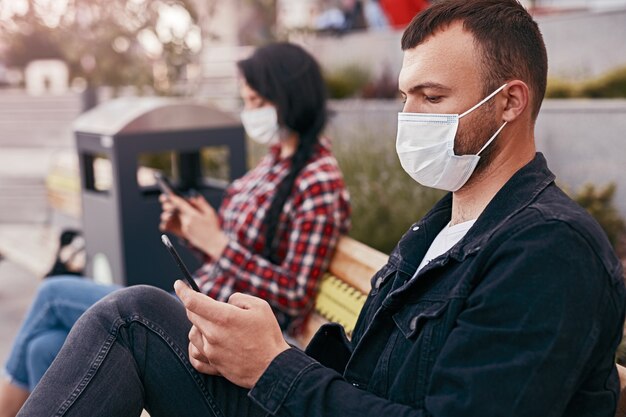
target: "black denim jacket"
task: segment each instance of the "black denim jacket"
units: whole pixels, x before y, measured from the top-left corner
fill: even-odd
[[[248,395],[270,414],[281,416],[521,416],[536,417],[559,416],[611,416],[615,413],[619,384],[614,364],[614,352],[621,338],[625,309],[625,293],[621,266],[604,234],[596,222],[557,187],[541,153],[515,175],[501,189],[463,239],[448,252],[427,264],[415,279],[411,278],[435,236],[451,219],[451,195],[445,197],[404,235],[385,266],[372,278],[372,290],[361,313],[350,344],[337,324],[322,327],[305,353],[293,348],[277,356]]]

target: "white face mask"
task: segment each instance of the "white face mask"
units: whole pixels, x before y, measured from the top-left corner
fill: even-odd
[[[278,118],[276,109],[272,106],[266,106],[249,110],[241,111],[241,120],[244,128],[248,136],[253,140],[261,144],[267,144],[278,135],[279,129]]]
[[[475,169],[480,158],[480,154],[490,145],[507,123],[506,121],[485,144],[476,155],[454,155],[454,142],[460,118],[468,114],[489,100],[502,90],[508,84],[504,84],[480,102],[462,114],[398,113],[398,127],[396,149],[403,169],[416,181],[425,186],[454,192],[461,188],[471,176]]]

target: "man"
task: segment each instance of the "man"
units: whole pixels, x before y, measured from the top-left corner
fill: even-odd
[[[176,287],[192,326],[180,331],[180,319],[171,314],[145,317],[146,305],[158,303],[169,311],[176,302],[156,290],[141,288],[116,293],[85,314],[58,360],[26,406],[23,415],[36,415],[37,403],[48,405],[63,400],[60,415],[72,415],[91,402],[102,405],[97,415],[127,415],[144,405],[155,415],[187,415],[366,416],[613,416],[616,408],[618,381],[613,355],[621,336],[625,308],[621,266],[598,225],[558,189],[542,155],[535,153],[533,127],[544,94],[547,68],[545,48],[535,22],[515,0],[452,0],[439,2],[414,19],[403,36],[404,61],[398,85],[407,102],[399,117],[397,148],[403,168],[420,183],[452,191],[405,234],[381,271],[372,280],[372,288],[350,343],[337,324],[322,328],[304,353],[286,344],[267,304],[257,298],[235,293],[226,305],[210,299],[177,282]],[[97,357],[103,363],[54,383],[55,377],[81,355]],[[110,343],[96,354],[80,341],[98,328],[111,329]],[[101,374],[116,376],[125,395],[106,394],[110,387],[97,386]],[[145,352],[170,344],[170,354],[157,360]],[[171,347],[187,341],[185,331],[190,328],[188,352],[193,371],[183,352]],[[175,367],[186,369],[186,377],[171,378]],[[174,388],[184,391],[184,395],[167,395]],[[129,325],[110,327],[123,321]]]

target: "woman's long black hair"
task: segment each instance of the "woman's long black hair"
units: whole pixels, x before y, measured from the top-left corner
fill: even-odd
[[[265,245],[261,256],[278,264],[276,234],[280,215],[286,201],[291,194],[297,176],[306,165],[312,154],[327,121],[326,90],[319,65],[312,56],[299,46],[287,43],[275,43],[257,49],[250,58],[238,62],[238,66],[247,84],[263,98],[275,105],[278,114],[279,124],[298,135],[298,146],[291,158],[292,162],[289,173],[279,185],[270,207],[263,221],[265,233]]]

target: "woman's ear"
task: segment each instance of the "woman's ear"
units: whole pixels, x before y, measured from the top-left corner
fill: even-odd
[[[504,107],[502,111],[502,117],[504,121],[511,123],[522,115],[528,110],[529,112],[529,88],[522,80],[514,80],[507,83],[507,86],[503,89],[504,99]]]

